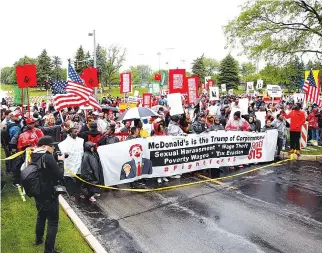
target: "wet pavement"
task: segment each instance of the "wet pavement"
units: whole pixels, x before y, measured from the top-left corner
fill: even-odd
[[[96,203],[89,203],[87,200],[71,204],[76,212],[102,244],[110,252],[258,252],[310,252],[314,253],[322,252],[322,166],[319,162],[293,161],[288,163],[270,167],[226,180],[224,185],[220,185],[210,182],[168,191],[145,193],[138,193],[115,191],[110,191],[103,193]],[[186,175],[180,179],[170,179],[169,185],[198,181],[203,179],[197,173]],[[258,167],[263,165],[257,165],[236,171],[223,170],[221,176],[230,175]],[[157,187],[156,178],[147,182],[146,188],[152,188]],[[206,170],[203,176],[209,176]],[[231,186],[238,189],[234,191]]]

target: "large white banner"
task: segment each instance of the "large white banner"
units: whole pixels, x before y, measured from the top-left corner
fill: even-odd
[[[102,164],[104,176],[105,185],[115,185],[132,182],[141,178],[166,177],[173,175],[210,168],[217,168],[221,167],[272,161],[274,157],[277,141],[277,130],[270,130],[264,133],[259,133],[232,131],[213,131],[197,135],[193,134],[186,136],[165,136],[136,139],[98,147],[98,151]]]

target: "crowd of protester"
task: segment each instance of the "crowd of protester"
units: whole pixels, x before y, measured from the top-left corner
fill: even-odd
[[[96,150],[98,146],[114,144],[122,140],[130,140],[136,138],[145,138],[151,136],[163,136],[167,135],[174,136],[213,131],[238,131],[265,132],[276,128],[278,132],[276,154],[278,158],[281,151],[287,149],[289,153],[300,154],[299,140],[302,125],[307,121],[309,129],[308,141],[316,146],[321,144],[322,112],[315,104],[304,108],[302,101],[294,101],[292,96],[284,97],[277,103],[265,102],[262,97],[251,97],[246,95],[222,95],[218,101],[211,101],[205,93],[195,105],[188,105],[186,97],[182,95],[182,105],[185,113],[178,115],[170,115],[170,110],[167,104],[166,96],[154,96],[152,100],[152,107],[159,116],[142,119],[136,119],[118,122],[118,108],[123,99],[108,97],[103,97],[100,102],[103,108],[109,108],[101,112],[76,108],[67,108],[59,112],[55,110],[53,104],[43,101],[28,108],[8,105],[6,101],[2,100],[1,118],[2,142],[6,157],[29,147],[35,147],[42,136],[49,135],[58,143],[66,140],[75,141],[76,146],[81,147],[77,153],[82,155],[77,174],[85,180],[93,184],[104,184],[101,165]],[[83,185],[71,175],[65,172],[65,184],[69,189],[73,199],[77,196],[86,197],[80,189],[85,188],[88,199],[95,202],[101,191],[96,187],[89,185]],[[24,161],[24,156],[6,161],[6,173],[13,173],[13,185],[18,186],[20,178],[20,168]],[[249,97],[248,113],[242,114],[239,103],[239,99]],[[265,112],[265,125],[255,116],[258,111]],[[166,178],[158,178],[158,183],[170,180]],[[175,179],[181,176],[176,174]],[[136,106],[141,106],[139,101]],[[137,184],[131,184],[133,188]]]

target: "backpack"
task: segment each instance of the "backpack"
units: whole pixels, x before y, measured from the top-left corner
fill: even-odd
[[[94,142],[96,149],[98,147],[98,143],[102,136],[99,134],[95,136],[89,135],[88,136],[88,141],[92,142],[93,144]]]
[[[44,154],[35,162],[31,162],[26,168],[21,171],[21,183],[28,197],[33,197],[37,196],[41,194],[42,174],[41,169],[45,168],[45,164],[44,159],[45,154]]]

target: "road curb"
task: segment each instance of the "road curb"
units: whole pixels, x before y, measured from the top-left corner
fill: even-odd
[[[322,155],[302,155],[302,154],[299,156],[295,155],[294,158],[295,160],[304,161],[322,161]],[[289,154],[286,152],[281,152],[282,158],[285,159],[289,158]]]
[[[65,212],[69,217],[80,232],[86,241],[93,250],[97,253],[107,253],[107,252],[99,242],[92,234],[86,226],[77,215],[70,206],[64,198],[60,195],[59,196],[59,200],[60,204],[64,210]]]

